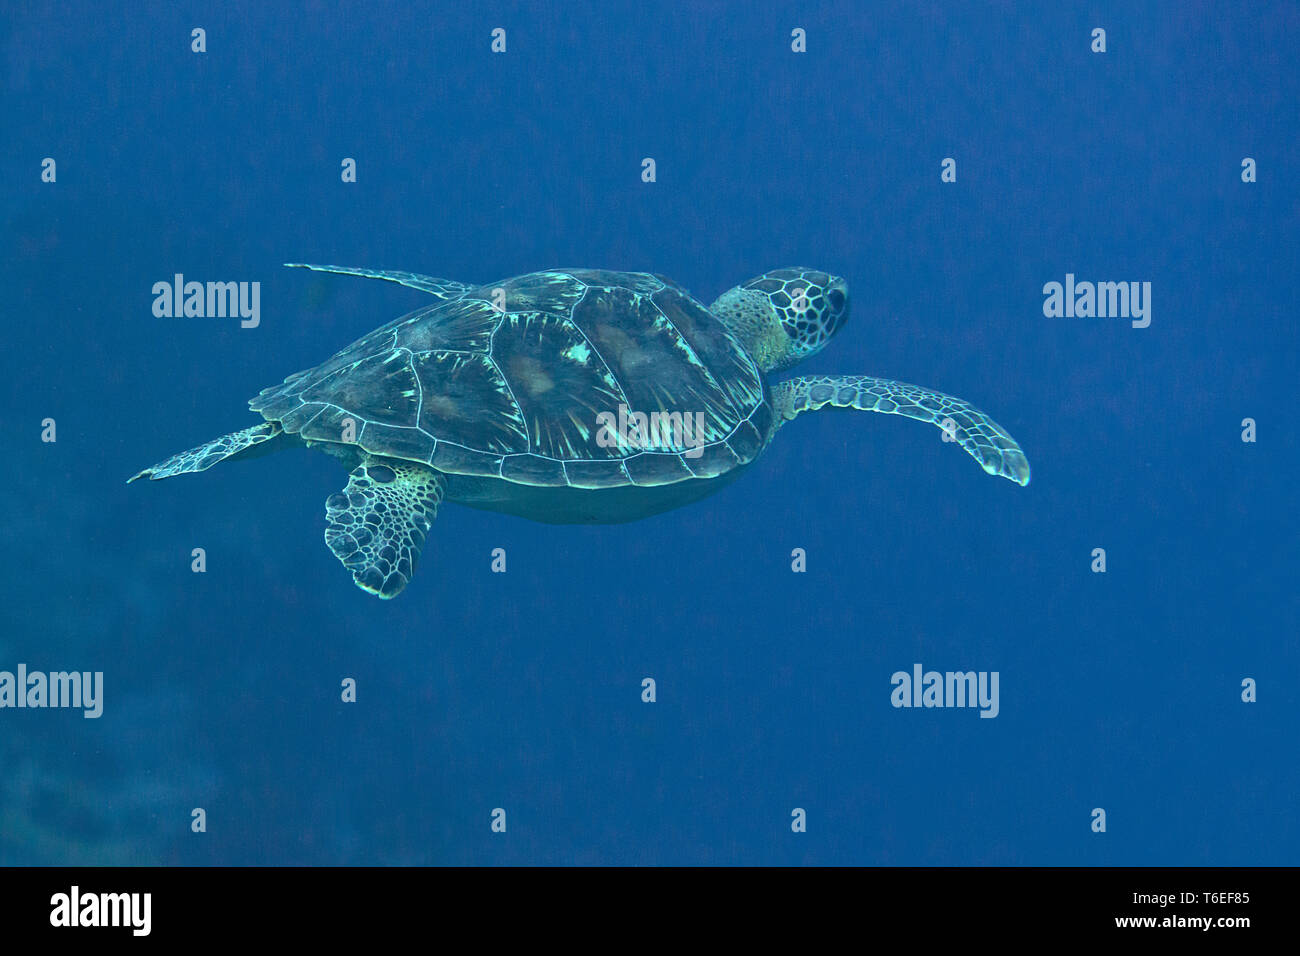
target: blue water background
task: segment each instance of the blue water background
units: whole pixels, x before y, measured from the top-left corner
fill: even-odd
[[[8,4],[0,14],[4,467],[0,668],[104,670],[105,713],[0,710],[0,863],[1297,864],[1297,438],[1298,16],[1294,4],[369,3]],[[803,263],[845,275],[854,295],[849,325],[799,372],[892,376],[969,398],[1019,438],[1035,469],[1027,489],[989,476],[932,428],[897,417],[847,413],[806,415],[784,430],[750,475],[705,502],[632,525],[561,528],[445,505],[411,588],[392,603],[362,594],[323,544],[324,501],[346,478],[332,458],[299,450],[157,484],[123,484],[139,468],[255,420],[245,400],[425,300],[420,292],[384,283],[281,269],[283,261],[334,262],[486,282],[551,266],[596,266],[667,274],[705,301],[766,269]],[[261,282],[262,325],[152,316],[152,283],[173,277]],[[891,673],[925,668],[1000,672],[1001,714],[891,708]],[[1066,276],[1152,282],[1152,323],[1043,317],[1042,286]],[[38,180],[44,156],[58,160],[56,185]],[[358,160],[358,182],[340,183],[342,157]],[[207,53],[189,52],[192,27],[207,29]],[[343,677],[357,679],[358,703],[339,701]],[[958,182],[940,183],[942,158],[957,159]],[[808,53],[790,52],[792,28],[807,30]],[[808,573],[791,573],[791,549],[807,550]],[[1094,26],[1109,34],[1104,56],[1089,51]],[[488,571],[496,547],[507,549],[508,573]],[[207,833],[190,832],[192,808],[207,810]],[[488,49],[496,26],[508,30],[504,56]],[[207,573],[190,572],[193,547],[206,548]],[[1258,161],[1259,182],[1240,181],[1245,156]],[[807,810],[807,833],[790,832],[793,808]],[[645,676],[657,680],[658,703],[640,701]],[[657,160],[657,183],[641,182],[642,158]],[[1240,441],[1245,417],[1258,421],[1258,443]],[[57,420],[57,443],[39,441],[44,418]],[[1258,681],[1258,703],[1239,700],[1246,677]],[[508,811],[505,835],[488,826],[495,807]],[[1107,833],[1090,830],[1095,807],[1107,810]]]

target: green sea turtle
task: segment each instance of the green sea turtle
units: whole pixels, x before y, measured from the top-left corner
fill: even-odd
[[[809,410],[833,407],[898,414],[937,424],[988,472],[1027,485],[1031,468],[1016,442],[987,415],[960,399],[914,385],[864,376],[815,376],[770,383],[768,377],[819,351],[849,317],[846,281],[815,269],[785,268],[766,273],[724,293],[708,309],[675,283],[650,274],[578,269],[539,272],[480,286],[405,273],[303,264],[303,268],[389,280],[425,292],[436,301],[375,330],[323,363],[264,390],[249,403],[266,421],[169,458],[131,478],[161,479],[295,444],[319,448],[342,460],[351,472],[345,489],[327,498],[326,543],[364,590],[391,599],[408,584],[442,500],[553,523],[617,523],[656,514],[714,493],[752,464],[784,423]]]

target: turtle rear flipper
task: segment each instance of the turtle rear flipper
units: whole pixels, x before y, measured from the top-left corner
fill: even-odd
[[[224,460],[239,457],[255,457],[278,449],[279,443],[262,447],[255,447],[283,435],[283,429],[278,422],[264,422],[258,425],[225,435],[169,458],[136,474],[127,483],[147,477],[154,481],[180,474],[203,471]]]
[[[441,473],[422,465],[396,459],[368,456],[351,473],[345,489],[326,499],[327,525],[324,537],[329,548],[352,573],[356,585],[386,600],[401,592],[410,581],[429,530],[445,492],[445,478]]]
[[[314,271],[344,274],[386,280],[423,291],[441,300],[457,298],[472,290],[473,286],[465,283],[402,271],[378,270],[330,265],[302,263],[285,263],[285,267],[310,269]]]

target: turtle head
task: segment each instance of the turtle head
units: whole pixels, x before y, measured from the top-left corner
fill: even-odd
[[[850,314],[846,280],[821,271],[795,267],[770,271],[724,293],[709,308],[738,337],[765,372],[783,370],[818,352],[843,325]]]

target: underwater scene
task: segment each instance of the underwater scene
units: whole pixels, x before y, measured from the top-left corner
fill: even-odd
[[[1290,3],[434,3],[9,4],[0,14],[6,487],[0,581],[0,865],[1241,866],[1296,864],[1298,767],[1296,307],[1300,227],[1297,8]]]

